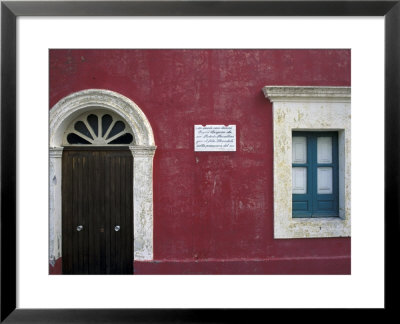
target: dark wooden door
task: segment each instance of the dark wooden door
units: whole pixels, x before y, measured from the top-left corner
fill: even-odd
[[[97,149],[64,148],[62,164],[62,262],[64,274],[133,274],[133,160],[131,152],[127,149]]]

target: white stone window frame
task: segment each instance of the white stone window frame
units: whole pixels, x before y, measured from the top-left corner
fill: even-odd
[[[263,90],[265,97],[272,101],[273,119],[274,207],[274,239],[300,238],[351,237],[351,87],[279,86],[265,86]],[[293,131],[338,131],[339,169],[339,217],[313,218],[292,218],[292,135]]]
[[[144,113],[133,101],[122,95],[112,91],[101,89],[87,89],[66,96],[51,108],[49,120],[49,263],[53,265],[55,261],[62,256],[62,207],[62,196],[61,177],[63,142],[64,133],[71,122],[84,113],[101,109],[118,115],[130,129],[134,137],[134,145],[129,146],[134,159],[133,168],[133,188],[134,246],[134,260],[153,260],[153,159],[156,148],[152,128]]]

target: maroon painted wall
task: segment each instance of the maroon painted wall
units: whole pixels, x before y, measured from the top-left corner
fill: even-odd
[[[273,240],[273,176],[272,105],[264,96],[261,89],[264,85],[350,86],[350,50],[50,50],[50,108],[62,98],[74,92],[90,88],[108,89],[124,95],[134,101],[147,116],[153,129],[157,148],[154,161],[154,262],[135,262],[135,273],[350,273],[350,238],[298,239]],[[237,152],[194,152],[193,124],[237,124]]]

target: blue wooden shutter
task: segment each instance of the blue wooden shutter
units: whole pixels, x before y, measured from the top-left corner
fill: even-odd
[[[314,147],[315,151],[313,152],[314,156],[314,165],[313,170],[314,174],[313,178],[314,182],[313,186],[314,190],[313,199],[313,217],[321,217],[338,216],[338,180],[339,176],[338,173],[338,142],[337,132],[315,132],[313,138],[315,143]],[[318,138],[329,138],[331,141],[331,162],[326,162],[318,161]],[[320,192],[323,190],[319,190],[318,178],[321,178],[323,172],[331,172],[331,176],[332,184],[329,192]]]
[[[301,194],[297,193],[293,193],[292,197],[293,203],[293,215],[299,217],[311,217],[312,213],[312,207],[313,199],[311,187],[312,187],[312,152],[310,148],[310,132],[297,132],[293,133],[293,137],[304,138],[306,139],[306,161],[302,163],[298,162],[292,157],[292,177],[296,176],[295,175],[295,170],[301,168],[306,170],[306,193]],[[292,186],[294,185],[295,179],[292,179]],[[294,146],[292,151],[296,150]],[[293,151],[293,155],[295,154]]]
[[[339,187],[338,180],[339,176],[338,157],[338,139],[337,132],[293,132],[293,151],[296,142],[301,138],[306,138],[306,150],[307,160],[302,163],[293,158],[292,165],[292,176],[293,190],[292,197],[293,217],[323,217],[338,216],[338,197]],[[296,190],[296,174],[299,169],[306,170],[307,176],[306,182],[307,186],[306,191]]]

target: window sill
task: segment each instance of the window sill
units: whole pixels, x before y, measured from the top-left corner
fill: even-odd
[[[295,214],[297,215],[292,215],[292,218],[296,219],[299,218],[317,219],[326,218],[339,218],[341,217],[337,214],[331,215],[327,214],[323,215],[317,215],[315,214],[311,215],[307,215]]]
[[[341,237],[351,237],[350,226],[348,226],[349,220],[337,216],[335,217],[325,217],[291,217],[287,219],[284,226],[279,226],[275,227],[274,239],[304,238],[318,238]]]

